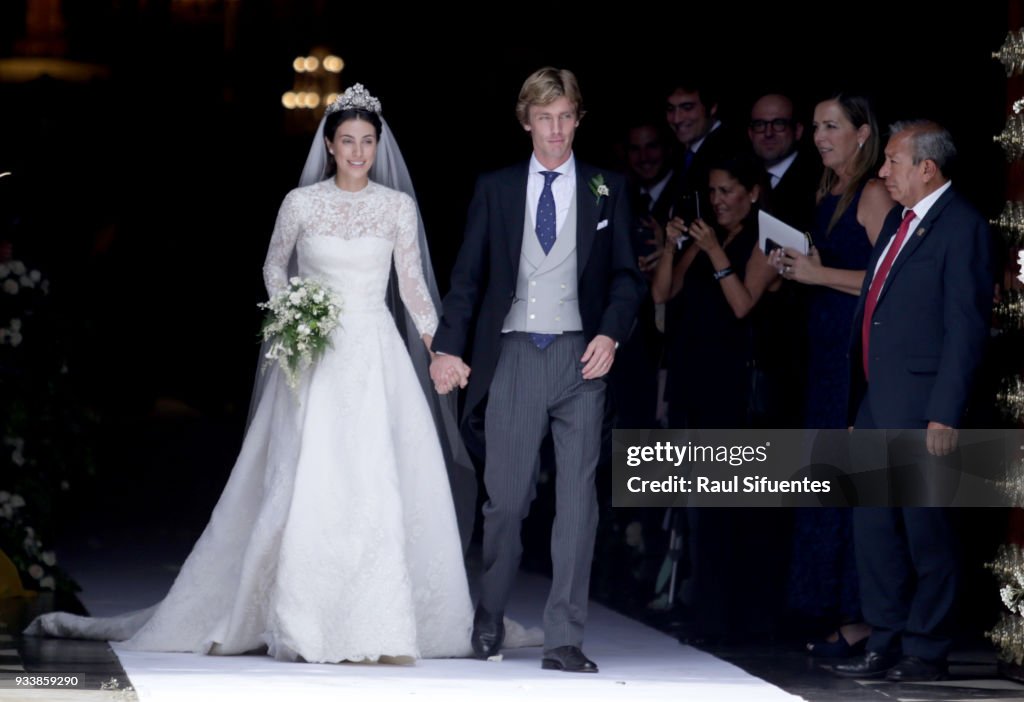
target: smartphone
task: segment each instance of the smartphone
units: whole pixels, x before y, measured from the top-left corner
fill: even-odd
[[[700,207],[700,194],[696,191],[683,191],[675,200],[669,213],[670,218],[675,217],[680,217],[688,227],[695,220],[701,218]],[[683,235],[677,240],[676,245],[677,249],[682,249],[685,242],[689,240],[689,236]]]
[[[779,244],[771,238],[766,238],[765,244],[765,248],[764,252],[766,256],[770,255],[775,249],[780,249],[785,248]]]

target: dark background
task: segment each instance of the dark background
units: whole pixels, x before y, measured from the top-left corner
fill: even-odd
[[[577,153],[588,160],[616,166],[614,148],[624,121],[639,110],[661,110],[663,75],[691,69],[714,75],[722,93],[720,113],[725,121],[743,125],[751,96],[762,87],[785,86],[806,101],[805,119],[816,100],[839,89],[867,91],[875,97],[882,121],[926,115],[949,125],[964,155],[957,184],[988,214],[997,215],[1003,199],[1003,161],[990,136],[1001,131],[1007,113],[1003,68],[989,57],[1006,35],[1006,8],[999,3],[975,3],[967,15],[938,15],[927,3],[865,3],[840,14],[767,6],[754,10],[729,2],[698,10],[689,4],[668,10],[636,2],[601,11],[593,4],[556,2],[537,7],[533,18],[482,7],[469,17],[438,7],[408,11],[382,5],[316,2],[63,2],[67,59],[107,66],[110,78],[79,82],[46,79],[0,83],[0,169],[13,171],[20,215],[19,251],[53,271],[54,285],[94,321],[93,337],[81,343],[104,351],[94,362],[104,394],[124,388],[140,402],[169,393],[195,406],[244,406],[255,361],[256,302],[262,298],[261,265],[280,199],[296,183],[312,132],[288,133],[279,95],[292,86],[291,59],[323,44],[346,61],[342,85],[362,81],[382,102],[414,177],[442,291],[461,236],[464,212],[476,173],[528,156],[529,143],[512,114],[522,78],[542,64],[571,67],[579,76],[588,113],[578,132]],[[7,2],[0,13],[0,55],[11,56],[25,33],[25,2]]]

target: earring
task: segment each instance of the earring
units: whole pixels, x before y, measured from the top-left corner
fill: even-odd
[[[863,146],[863,142],[858,142],[858,149],[861,149]]]

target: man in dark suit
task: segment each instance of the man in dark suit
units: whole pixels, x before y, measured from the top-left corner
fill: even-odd
[[[578,672],[597,672],[597,667],[581,650],[598,513],[595,482],[605,401],[605,379],[615,358],[617,343],[627,337],[645,289],[630,242],[630,213],[623,179],[575,160],[571,147],[581,114],[581,96],[573,73],[546,67],[529,76],[520,92],[516,114],[533,143],[531,160],[480,177],[470,205],[464,241],[456,261],[433,346],[432,377],[439,392],[467,382],[468,369],[461,358],[471,353],[471,369],[463,418],[471,445],[481,449],[486,438],[483,574],[472,639],[475,654],[483,658],[497,654],[504,638],[503,614],[522,553],[520,529],[535,493],[541,442],[550,430],[555,448],[557,509],[551,539],[553,582],[544,613],[544,668]]]
[[[920,121],[893,124],[880,174],[897,205],[887,218],[870,259],[854,321],[850,356],[851,372],[850,419],[856,429],[918,429],[919,438],[917,463],[922,465],[953,453],[975,374],[981,364],[988,334],[992,294],[991,241],[985,219],[951,188],[946,169],[956,152],[949,133],[934,122]],[[864,657],[833,667],[837,674],[848,677],[882,677],[899,682],[933,681],[945,677],[958,575],[953,533],[945,508],[860,508],[854,511],[854,534],[863,613],[872,630]],[[928,482],[938,480],[934,466],[925,465]]]
[[[767,172],[769,189],[764,198],[766,211],[801,231],[809,232],[812,227],[816,193],[822,173],[821,160],[817,154],[800,149],[805,125],[796,115],[793,100],[784,94],[770,93],[761,96],[753,103],[747,133],[753,150]]]
[[[760,201],[765,211],[803,232],[810,232],[813,223],[817,191],[822,172],[821,157],[816,153],[800,147],[805,128],[790,97],[780,93],[765,93],[752,104],[747,132],[753,152],[765,169],[765,187]],[[756,352],[755,357],[764,373],[765,413],[757,419],[761,425],[794,427],[803,425],[807,377],[807,320],[806,313],[808,286],[784,280],[781,285],[764,296],[754,315]]]
[[[666,95],[666,119],[669,127],[676,136],[678,152],[669,189],[675,199],[675,207],[672,215],[689,219],[695,213],[683,211],[683,201],[699,193],[700,217],[706,221],[713,219],[707,194],[710,165],[721,157],[732,156],[748,148],[718,119],[718,98],[708,84],[698,77],[688,75],[673,82]]]

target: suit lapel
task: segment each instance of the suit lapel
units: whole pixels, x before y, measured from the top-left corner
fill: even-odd
[[[515,280],[518,274],[520,259],[522,252],[525,221],[525,214],[527,203],[527,182],[529,175],[529,162],[525,162],[513,171],[514,175],[504,186],[501,200],[503,208],[510,208],[503,213],[501,220],[505,223],[506,228],[504,232],[508,248],[509,260],[512,267],[512,279]]]
[[[869,257],[865,271],[865,276],[855,309],[854,316],[856,322],[855,327],[855,334],[859,339],[859,323],[863,316],[866,298],[874,272],[887,242],[893,238],[901,220],[902,206],[896,205],[891,209],[884,222],[877,241]]]
[[[582,276],[588,258],[596,235],[596,229],[600,212],[598,199],[591,191],[589,182],[597,174],[595,170],[577,160],[576,165],[577,180],[576,185],[577,211],[577,270],[578,276]],[[607,198],[601,197],[602,202]]]
[[[880,293],[877,305],[880,305],[890,287],[888,283],[894,280],[902,268],[924,241],[934,222],[953,198],[953,191],[950,187],[929,209],[927,215],[908,234],[908,239],[904,246],[895,259]]]

